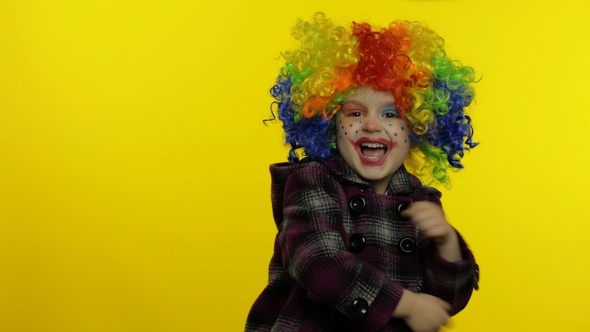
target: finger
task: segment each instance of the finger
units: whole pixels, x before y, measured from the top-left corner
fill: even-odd
[[[413,213],[412,214],[411,206],[410,206],[400,212],[400,215],[405,218],[409,218],[411,217]]]
[[[423,224],[419,224],[421,225],[416,225],[419,231],[420,231],[426,235],[435,236],[441,236],[445,235],[449,233],[449,230],[447,226],[443,224],[432,224],[424,226]]]
[[[433,203],[427,205],[421,204],[417,204],[423,202],[416,202],[411,205],[406,209],[402,211],[402,216],[409,217],[418,219],[423,219],[435,217],[444,217],[444,213],[441,208],[437,205]]]
[[[419,231],[427,235],[437,236],[438,235],[443,235],[448,232],[447,225],[439,220],[433,219],[427,219],[429,220],[416,221],[412,220],[418,231]]]
[[[438,214],[436,212],[431,210],[432,209],[427,209],[419,207],[415,208],[411,206],[401,212],[401,215],[406,218],[410,218],[414,220],[421,220],[429,218],[434,216]]]
[[[433,202],[427,201],[418,201],[414,202],[409,206],[417,210],[428,209],[437,208],[441,208],[440,205],[437,204]]]
[[[427,229],[433,227],[444,226],[448,224],[443,214],[430,211],[418,211],[420,212],[413,213],[410,218],[411,222],[412,222],[417,226],[422,229]]]
[[[420,210],[422,205],[422,201],[416,201],[418,202],[414,202],[410,203],[408,207],[402,211],[401,212],[402,215],[404,215],[408,216],[414,213],[414,211]]]

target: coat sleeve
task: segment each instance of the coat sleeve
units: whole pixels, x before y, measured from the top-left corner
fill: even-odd
[[[375,331],[379,330],[387,324],[400,299],[403,292],[402,286],[387,279],[384,272],[358,259],[354,255],[347,251],[342,237],[344,233],[342,214],[344,194],[339,183],[318,164],[312,164],[293,173],[287,182],[284,200],[284,220],[280,228],[284,265],[291,275],[306,291],[311,300],[331,307],[354,320],[366,330]]]
[[[456,262],[449,262],[441,256],[432,240],[426,240],[426,244],[423,249],[423,261],[421,265],[423,270],[424,282],[423,292],[436,296],[450,303],[452,307],[451,311],[451,315],[455,315],[466,306],[472,294],[473,289],[478,287],[477,283],[479,279],[479,268],[475,261],[473,254],[460,234],[457,232],[462,259]],[[433,198],[431,194],[430,200],[440,204],[440,193]]]

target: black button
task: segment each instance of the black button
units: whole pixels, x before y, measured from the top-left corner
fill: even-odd
[[[366,317],[368,310],[368,303],[365,299],[359,298],[355,300],[354,300],[352,304],[352,316],[358,319],[361,319]]]
[[[406,202],[401,202],[397,207],[397,213],[399,218],[404,220],[409,218],[406,217],[402,217],[401,212],[406,209],[410,206],[410,203]]]
[[[366,208],[367,204],[365,198],[359,195],[354,195],[349,201],[349,207],[351,211],[352,214],[359,214],[363,212]]]
[[[367,190],[367,188],[365,187],[360,187],[359,189],[361,193],[365,193]]]
[[[366,240],[361,233],[355,233],[351,235],[350,240],[350,244],[349,248],[350,252],[355,253],[359,253],[363,251],[365,247],[366,243]]]
[[[407,237],[400,239],[399,246],[400,250],[405,253],[410,253],[414,252],[416,248],[416,244],[414,240],[414,239]]]

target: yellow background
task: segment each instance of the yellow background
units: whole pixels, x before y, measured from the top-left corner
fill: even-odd
[[[586,331],[590,325],[587,301],[590,297],[588,188],[590,139],[588,41],[590,25],[585,1],[451,0],[334,1],[320,7],[317,0],[290,1],[290,5],[273,1],[141,1],[137,0],[49,1],[0,1],[0,331],[241,331],[250,306],[264,286],[275,232],[270,209],[268,164],[287,159],[279,123],[265,127],[261,121],[269,116],[269,90],[279,69],[278,52],[292,45],[288,30],[298,16],[308,18],[319,9],[334,19],[367,20],[383,25],[396,18],[425,21],[446,39],[449,55],[475,67],[484,78],[477,85],[477,100],[472,107],[476,140],[482,143],[465,158],[466,170],[454,176],[454,188],[443,195],[447,216],[468,240],[482,269],[481,290],[475,294],[466,310],[453,319],[453,331]]]

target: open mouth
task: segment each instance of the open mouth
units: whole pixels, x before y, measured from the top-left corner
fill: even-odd
[[[363,142],[359,144],[360,151],[363,156],[369,159],[376,160],[386,155],[388,150],[388,146],[384,144],[375,142]]]
[[[377,138],[371,138],[363,137],[356,141],[350,139],[351,144],[354,146],[359,156],[361,163],[368,166],[380,166],[385,163],[389,154],[394,147],[398,144],[387,139]]]

